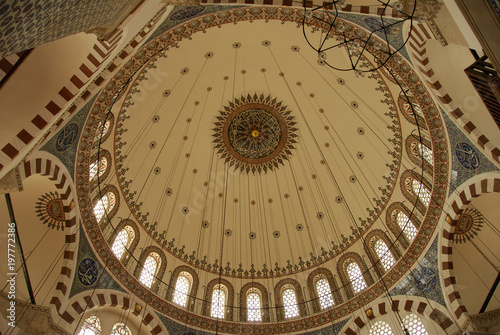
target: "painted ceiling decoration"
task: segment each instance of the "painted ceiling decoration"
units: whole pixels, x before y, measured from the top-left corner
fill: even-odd
[[[234,168],[246,173],[265,172],[284,164],[294,149],[298,139],[296,124],[294,117],[283,103],[270,96],[264,98],[263,94],[251,96],[249,93],[246,97],[242,96],[225,106],[223,111],[219,111],[220,115],[215,123],[214,134],[215,148],[219,149],[217,153],[227,163]]]
[[[457,228],[454,235],[456,243],[465,243],[470,240],[477,236],[483,226],[484,218],[480,212],[476,209],[472,207],[467,207],[463,212],[458,219]]]
[[[317,62],[314,53],[301,38],[302,9],[254,6],[233,8],[195,17],[166,31],[149,42],[118,70],[98,96],[88,115],[77,152],[75,175],[79,208],[83,226],[97,258],[121,285],[164,315],[185,325],[224,332],[288,333],[330,325],[387,292],[385,287],[395,287],[427,250],[432,240],[447,192],[448,148],[443,121],[425,86],[408,62],[388,60],[389,72],[400,78],[421,112],[434,154],[433,175],[424,175],[430,181],[433,201],[421,212],[409,208],[421,223],[414,241],[390,270],[363,291],[323,312],[278,324],[244,324],[202,316],[199,311],[187,311],[166,300],[162,293],[168,289],[168,277],[158,277],[158,295],[141,284],[136,276],[138,255],[134,254],[126,266],[113,255],[109,244],[121,217],[137,223],[143,241],[166,255],[168,271],[180,266],[189,267],[205,280],[221,277],[238,285],[256,281],[272,292],[273,277],[304,278],[320,265],[334,271],[341,257],[363,252],[365,238],[372,230],[387,230],[387,207],[393,203],[407,201],[400,185],[400,174],[413,170],[423,174],[402,149],[402,140],[417,128],[404,117],[398,102],[400,87],[386,78],[387,74],[377,70],[360,79],[352,72],[339,74]],[[115,116],[114,134],[100,144],[112,154],[112,172],[100,181],[101,189],[116,187],[119,202],[102,223],[94,215],[96,201],[103,196],[89,181],[89,170],[97,148],[94,144],[99,125],[109,111]],[[377,60],[367,54],[360,63],[364,69],[374,69]],[[359,25],[346,22],[353,34],[365,32]],[[334,56],[347,62],[343,49],[335,49]],[[115,102],[114,98],[124,87],[126,92]],[[250,28],[256,34],[245,34]]]
[[[35,207],[37,215],[42,223],[47,225],[50,228],[55,229],[53,228],[64,230],[65,224],[65,213],[63,204],[62,200],[57,191],[43,194],[39,197]]]

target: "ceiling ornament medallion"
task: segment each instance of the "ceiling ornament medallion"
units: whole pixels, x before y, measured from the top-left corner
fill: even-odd
[[[458,219],[458,223],[454,235],[456,243],[464,243],[478,235],[478,231],[479,232],[483,226],[484,221],[483,217],[479,211],[470,207],[465,209]]]
[[[254,96],[241,97],[229,103],[219,115],[215,123],[214,143],[220,157],[235,168],[247,173],[266,172],[282,165],[291,155],[298,138],[295,119],[290,110],[275,98],[268,96],[253,94]]]
[[[49,228],[54,228],[64,230],[65,222],[65,213],[63,204],[62,200],[57,192],[49,192],[51,193],[46,193],[39,198],[35,206],[37,215],[43,224],[47,224]]]

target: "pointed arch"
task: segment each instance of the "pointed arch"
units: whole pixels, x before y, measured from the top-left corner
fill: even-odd
[[[440,227],[442,231],[440,238],[440,272],[442,276],[443,291],[447,304],[456,316],[460,325],[466,325],[470,315],[467,309],[463,304],[454,270],[453,257],[454,233],[457,228],[460,216],[465,208],[476,198],[487,193],[500,193],[500,173],[496,172],[483,173],[473,177],[456,189],[447,200],[448,207],[450,208],[446,211],[448,215],[445,220],[440,220]]]
[[[76,252],[78,245],[79,226],[76,217],[77,209],[73,202],[76,201],[76,192],[74,192],[74,183],[67,169],[59,159],[51,154],[46,152],[35,152],[30,159],[22,162],[15,170],[16,175],[18,174],[21,181],[26,179],[33,175],[38,174],[45,176],[51,180],[59,191],[59,195],[63,203],[63,208],[65,212],[66,251],[63,256],[63,262],[67,262],[65,268],[69,269],[71,263],[77,258],[73,256]],[[58,312],[60,307],[70,292],[67,288],[72,286],[72,280],[71,271],[61,271],[52,297],[50,303]],[[62,317],[70,318],[72,317],[63,311]]]

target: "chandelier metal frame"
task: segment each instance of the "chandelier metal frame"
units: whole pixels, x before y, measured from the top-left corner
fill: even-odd
[[[311,6],[309,1],[303,0],[304,15],[302,23],[303,35],[307,42],[318,54],[319,62],[339,71],[356,71],[357,76],[362,76],[364,72],[372,72],[381,68],[394,56],[399,57],[399,51],[403,49],[409,40],[413,29],[413,20],[416,19],[420,22],[425,22],[425,15],[414,16],[418,0],[414,0],[414,5],[411,12],[406,12],[402,3],[396,0],[377,0],[383,8],[380,12],[380,27],[371,30],[364,27],[368,34],[355,34],[350,27],[350,23],[339,17],[339,12],[348,5],[345,0],[333,0],[320,6]],[[332,60],[328,57],[328,53],[336,48],[345,48],[351,65],[347,68],[335,65]],[[408,35],[397,49],[390,45],[389,37],[400,32],[406,21],[411,22]],[[321,35],[319,46],[313,44],[306,28],[315,26],[321,26]],[[375,59],[377,63],[376,67],[369,69],[362,68],[360,63],[366,52],[370,53]],[[386,16],[390,9],[398,12],[398,17]],[[335,43],[327,42],[335,38]],[[312,28],[312,33],[317,29]]]

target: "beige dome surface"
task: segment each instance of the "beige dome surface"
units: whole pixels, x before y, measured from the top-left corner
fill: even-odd
[[[195,250],[197,259],[213,264],[220,256],[220,241],[224,230],[226,248],[236,252],[222,255],[224,267],[228,261],[234,269],[240,262],[246,271],[253,266],[259,271],[266,264],[269,270],[277,263],[282,266],[298,264],[300,258],[307,261],[311,255],[320,256],[322,251],[331,249],[332,243],[346,245],[340,236],[351,237],[353,228],[368,228],[358,219],[375,221],[377,215],[369,216],[369,212],[381,211],[389,199],[395,184],[402,147],[395,151],[388,139],[401,142],[398,117],[383,115],[396,107],[391,95],[385,96],[390,90],[383,79],[356,78],[353,72],[337,73],[317,63],[314,53],[307,45],[300,29],[293,23],[257,21],[228,25],[193,36],[146,65],[136,76],[121,107],[119,118],[126,117],[115,130],[121,134],[115,144],[124,158],[121,165],[124,181],[120,184],[123,194],[136,194],[127,202],[136,220],[146,227],[154,225],[157,233],[165,232],[167,242],[174,238],[176,247],[184,246],[188,256]],[[236,158],[225,164],[231,153],[224,157],[222,150],[227,144],[216,145],[214,134],[222,133],[221,137],[229,137],[229,129],[214,129],[218,123],[224,124],[220,111],[231,114],[236,98],[242,107],[255,103],[273,105],[276,111],[284,108],[295,124],[281,131],[281,137],[296,135],[295,140],[285,157],[265,171],[251,171],[252,166],[265,167],[265,163],[249,163],[247,170],[240,159]],[[165,74],[160,83],[154,86],[156,73]],[[344,57],[345,51],[339,48],[335,57]],[[393,172],[386,164],[397,165]],[[265,117],[252,111],[256,119]],[[262,41],[270,41],[270,46],[264,46]],[[213,57],[206,59],[206,53],[213,53]],[[138,203],[143,203],[137,210],[133,206]]]

